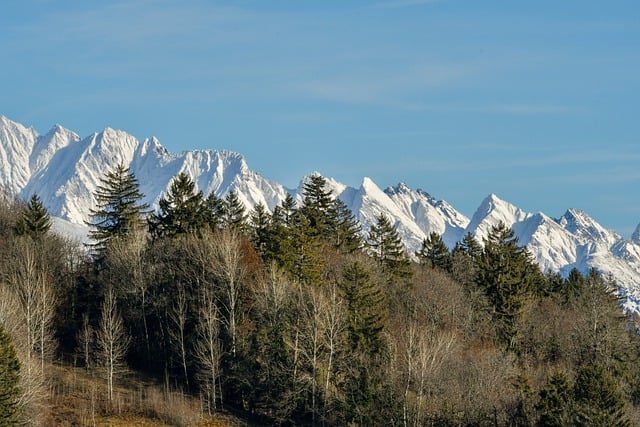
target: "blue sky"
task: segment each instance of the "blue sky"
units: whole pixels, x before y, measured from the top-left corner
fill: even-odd
[[[6,0],[0,14],[0,113],[44,133],[57,122],[85,137],[108,126],[128,131],[140,139],[154,135],[171,151],[199,148],[230,149],[244,154],[251,169],[293,188],[302,176],[315,170],[354,187],[367,175],[383,188],[401,181],[446,200],[470,217],[483,198],[492,192],[530,212],[542,211],[557,218],[569,207],[583,209],[605,226],[628,236],[640,221],[640,46],[640,1],[594,1],[428,0],[282,1],[140,0],[118,1]]]

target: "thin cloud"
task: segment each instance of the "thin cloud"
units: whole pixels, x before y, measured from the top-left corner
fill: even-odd
[[[329,101],[351,104],[397,104],[398,100],[407,96],[433,89],[451,85],[465,78],[473,72],[473,67],[455,65],[439,64],[437,65],[418,66],[409,71],[399,70],[385,70],[377,73],[352,71],[349,75],[330,77],[323,79],[299,82],[293,86],[295,90],[312,97]]]

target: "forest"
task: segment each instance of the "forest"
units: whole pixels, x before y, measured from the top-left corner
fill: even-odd
[[[201,193],[187,173],[176,176],[154,212],[143,201],[137,178],[123,165],[103,175],[95,195],[96,208],[89,213],[90,243],[84,245],[52,232],[50,214],[36,194],[26,202],[4,193],[0,207],[0,425],[51,425],[65,416],[52,417],[60,367],[77,367],[101,385],[90,403],[99,416],[122,410],[121,387],[135,377],[157,385],[161,393],[184,396],[196,402],[197,422],[230,413],[247,425],[455,426],[640,426],[640,348],[636,319],[621,310],[614,280],[593,270],[584,275],[574,268],[567,277],[541,271],[507,225],[498,223],[481,243],[469,234],[451,250],[437,233],[430,233],[417,253],[408,255],[390,218],[381,213],[370,229],[364,230],[343,202],[333,197],[321,175],[312,175],[305,184],[300,204],[291,195],[271,212],[260,203],[249,213],[232,191],[223,198]],[[168,425],[191,425],[192,420],[173,420]]]

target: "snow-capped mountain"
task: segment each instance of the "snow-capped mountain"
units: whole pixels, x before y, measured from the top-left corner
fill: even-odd
[[[25,199],[37,192],[55,219],[57,230],[76,236],[82,235],[90,208],[95,206],[93,196],[101,177],[120,163],[129,166],[138,179],[146,202],[156,209],[158,200],[168,188],[173,177],[182,172],[188,173],[205,195],[214,192],[219,198],[234,190],[248,210],[261,202],[271,210],[291,194],[301,203],[304,177],[297,189],[289,189],[250,170],[241,154],[228,151],[196,150],[172,153],[165,149],[155,137],[140,141],[126,132],[109,128],[84,138],[56,124],[46,135],[39,135],[37,131],[0,116],[0,185]],[[483,200],[471,220],[444,201],[436,199],[423,190],[413,190],[403,183],[383,190],[366,176],[358,188],[350,187],[327,177],[328,186],[352,211],[366,232],[381,212],[391,219],[401,236],[410,255],[419,249],[423,239],[433,232],[441,234],[446,244],[451,247],[469,231],[481,242],[500,220],[512,228],[522,243],[527,246],[544,271],[558,271],[566,275],[574,266],[584,273],[593,267],[605,274],[612,274],[621,286],[620,293],[627,296],[627,308],[640,312],[640,224],[628,241],[604,228],[582,211],[571,209],[556,220],[542,213],[528,213],[494,195]]]

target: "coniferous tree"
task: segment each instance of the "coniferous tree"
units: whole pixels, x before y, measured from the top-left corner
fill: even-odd
[[[518,245],[518,239],[512,230],[501,221],[498,225],[494,226],[484,242],[485,246],[482,254],[479,259],[479,267],[477,279],[477,283],[486,293],[493,306],[493,315],[500,327],[501,336],[508,348],[514,349],[517,332],[516,322],[519,317],[527,298],[532,292],[532,263],[525,248]]]
[[[452,265],[451,255],[448,248],[444,243],[441,236],[435,232],[431,232],[428,238],[424,239],[420,250],[416,252],[416,256],[418,257],[420,264],[433,268],[438,268],[447,271],[451,271]]]
[[[390,423],[382,415],[384,405],[391,405],[392,399],[387,398],[394,393],[388,388],[383,387],[384,372],[388,348],[386,338],[384,333],[388,314],[387,296],[383,291],[381,285],[372,279],[370,270],[375,267],[368,266],[367,262],[356,258],[346,264],[343,270],[340,284],[346,304],[348,322],[346,330],[348,346],[351,350],[347,366],[341,375],[345,375],[340,387],[344,397],[346,406],[344,416],[348,422],[363,425],[381,425]]]
[[[224,211],[224,201],[217,197],[214,192],[211,192],[204,201],[205,220],[209,226],[210,230],[216,230],[221,228],[223,219]]]
[[[293,224],[293,218],[298,209],[296,202],[292,195],[289,193],[287,193],[284,200],[282,201],[281,205],[276,208],[278,213],[277,216],[274,209],[274,219],[282,223],[284,226],[289,227]]]
[[[545,386],[539,392],[540,399],[536,409],[540,412],[540,416],[537,425],[541,427],[563,427],[571,424],[573,416],[573,392],[567,376],[563,371],[556,371],[549,377]]]
[[[327,189],[327,183],[325,178],[318,174],[310,175],[308,180],[304,185],[302,194],[303,196],[303,203],[300,210],[307,220],[309,224],[309,231],[324,239],[330,238],[329,237],[332,226],[331,221],[330,211],[333,204],[333,199],[331,191]]]
[[[385,272],[401,277],[410,275],[410,261],[407,256],[399,234],[389,219],[384,213],[380,213],[376,220],[376,223],[371,226],[368,237],[367,245],[369,248],[369,252],[379,263]]]
[[[151,232],[156,237],[166,236],[170,237],[181,234],[196,232],[205,225],[206,217],[204,206],[203,195],[201,191],[196,191],[196,183],[185,173],[183,172],[173,179],[166,197],[162,197],[159,201],[160,212],[152,216],[149,222]]]
[[[273,260],[277,262],[278,266],[290,272],[294,263],[294,242],[293,233],[294,217],[297,212],[295,199],[288,192],[284,201],[279,205],[274,208],[268,232],[269,236],[264,256],[265,260]]]
[[[19,402],[21,394],[20,383],[20,363],[10,335],[6,331],[3,325],[0,322],[0,426],[14,426],[19,412]]]
[[[121,164],[101,178],[94,196],[96,201],[96,209],[90,209],[90,215],[91,221],[87,224],[92,228],[88,235],[95,241],[94,248],[98,253],[103,252],[110,239],[116,236],[128,234],[132,229],[142,227],[149,205],[140,202],[144,196],[139,190],[138,180],[132,172]]]
[[[379,285],[372,281],[370,273],[365,263],[356,259],[345,266],[342,273],[341,287],[344,293],[344,298],[347,303],[349,320],[348,332],[349,340],[352,350],[361,352],[371,356],[381,354],[385,348],[385,340],[382,333],[384,329],[386,318],[388,314],[386,296]]]
[[[319,283],[322,269],[324,265],[324,259],[322,255],[322,242],[319,235],[315,233],[308,219],[301,211],[297,211],[292,218],[292,224],[288,231],[292,251],[289,255],[291,264],[289,271],[302,283]]]
[[[564,298],[564,301],[568,303],[569,302],[573,301],[580,296],[584,289],[586,281],[585,277],[582,275],[578,269],[574,267],[570,272],[566,280],[565,286],[560,290],[561,294]]]
[[[231,190],[226,196],[223,203],[223,214],[222,221],[225,226],[233,229],[238,232],[244,233],[247,219],[244,206],[238,197],[237,193]]]
[[[454,252],[460,252],[465,254],[472,258],[473,260],[477,260],[481,255],[483,250],[481,246],[471,233],[467,233],[463,238],[462,241],[457,243],[454,248]]]
[[[271,216],[264,205],[260,202],[253,209],[250,216],[251,234],[250,239],[259,255],[264,256],[268,246],[271,221]]]
[[[16,231],[18,235],[28,234],[34,237],[43,235],[47,233],[51,226],[51,219],[48,211],[40,199],[37,194],[33,194],[29,201],[22,212],[22,216],[16,226]]]
[[[478,290],[476,283],[478,261],[482,252],[482,247],[474,238],[470,233],[467,233],[461,242],[457,242],[451,253],[451,274],[454,279],[464,285],[470,293],[476,294]]]
[[[335,198],[329,212],[330,222],[330,229],[333,246],[342,253],[352,253],[362,248],[361,226],[351,211],[342,200]]]
[[[602,366],[592,365],[582,368],[578,374],[574,387],[574,395],[577,407],[574,421],[576,426],[625,427],[631,425],[625,414],[625,404],[623,396],[614,380]]]

